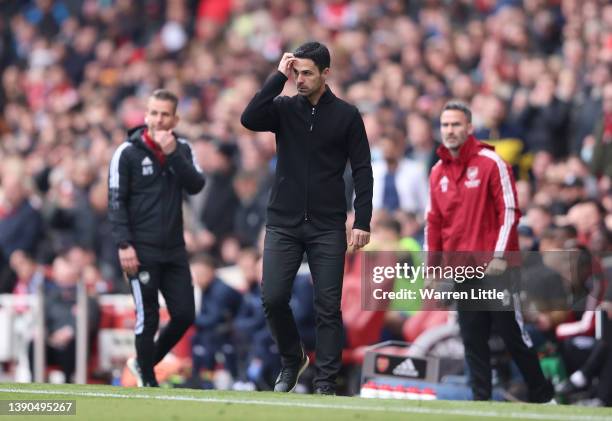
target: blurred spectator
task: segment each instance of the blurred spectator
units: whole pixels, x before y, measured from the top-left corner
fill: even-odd
[[[89,197],[89,189],[93,179],[92,169],[86,158],[77,158],[72,163],[71,174],[65,175],[57,174],[57,181],[53,182],[49,194],[51,198],[47,211],[48,227],[53,249],[56,253],[75,244],[83,247],[94,248],[96,231],[95,216],[91,208]]]
[[[195,210],[195,215],[201,223],[206,231],[210,232],[216,240],[219,246],[225,236],[233,233],[235,220],[232,218],[239,206],[239,200],[233,187],[233,180],[235,171],[234,156],[236,151],[235,146],[228,144],[219,144],[214,144],[214,148],[209,151],[212,153],[211,160],[211,171],[208,175],[207,180],[207,186],[200,195],[204,195],[203,203],[201,208]],[[218,253],[218,248],[214,250]]]
[[[245,246],[254,246],[261,230],[265,222],[265,215],[266,203],[261,200],[262,198],[258,193],[259,187],[258,182],[259,180],[255,172],[248,172],[244,171],[237,174],[234,179],[233,186],[240,202],[235,214],[234,231],[238,234],[240,242]]]
[[[550,227],[553,223],[553,220],[551,212],[546,206],[540,206],[536,205],[528,209],[526,216],[527,220],[527,224],[532,230],[535,237],[540,238],[546,229]]]
[[[548,341],[554,342],[556,326],[565,321],[568,313],[568,289],[562,276],[563,272],[563,261],[568,259],[568,253],[563,251],[564,235],[559,228],[548,227],[541,235],[538,253],[528,253],[521,276],[522,293],[528,306],[524,315],[526,324],[525,326],[536,348]]]
[[[200,255],[191,259],[192,277],[196,286],[200,288],[202,292],[200,308],[195,320],[196,332],[192,340],[193,366],[193,377],[199,380],[212,381],[214,370],[223,367],[236,377],[236,358],[234,346],[231,339],[232,325],[242,301],[241,294],[215,276],[215,264],[211,257],[204,255]]]
[[[382,208],[390,212],[398,210],[413,212],[417,214],[423,214],[427,204],[427,181],[425,169],[420,163],[404,157],[405,146],[403,140],[398,138],[382,137],[378,143],[382,153],[382,160],[373,162],[372,168],[374,183],[373,200],[373,208],[378,209]]]
[[[598,229],[602,222],[602,216],[603,212],[599,203],[595,201],[583,201],[571,207],[567,214],[567,221],[577,229],[578,241],[580,244],[587,245],[593,232]]]
[[[419,114],[413,113],[407,117],[406,122],[408,149],[406,157],[418,162],[424,167],[427,175],[438,159],[436,149],[438,145],[433,136],[431,125],[427,119]]]
[[[16,283],[12,293],[17,295],[34,294],[39,286],[45,293],[56,286],[47,276],[44,267],[36,263],[35,259],[22,250],[18,250],[11,254],[10,265],[11,269],[16,273]]]
[[[525,140],[527,148],[533,152],[544,151],[551,153],[556,157],[562,157],[567,154],[568,148],[565,134],[569,121],[570,104],[555,95],[556,82],[551,74],[544,74],[537,77],[533,90],[529,93],[527,103],[519,117],[519,123],[525,132]]]
[[[506,102],[501,98],[497,96],[490,96],[485,99],[485,107],[482,111],[482,121],[480,125],[475,128],[474,134],[478,140],[488,141],[496,147],[496,151],[508,162],[513,166],[519,164],[520,155],[524,149],[523,140],[523,136],[518,125],[510,119]]]
[[[538,249],[538,245],[537,240],[534,235],[533,230],[529,226],[525,225],[520,225],[517,227],[519,244],[519,249],[524,252],[536,251]]]
[[[76,358],[76,319],[77,285],[80,280],[80,271],[63,256],[59,256],[53,261],[52,274],[52,279],[56,287],[48,290],[45,295],[45,325],[47,333],[46,350],[47,364],[58,364],[65,377],[66,382],[71,383],[75,368]],[[90,348],[93,339],[97,337],[97,333],[99,318],[99,310],[97,302],[94,297],[88,296],[88,339]]]
[[[310,274],[298,274],[294,281],[291,298],[289,304],[293,313],[294,319],[303,345],[306,352],[314,352],[316,343],[315,332],[315,317],[313,297],[313,282]]]
[[[274,382],[276,373],[280,367],[280,358],[277,348],[267,327],[265,316],[261,302],[261,266],[262,262],[256,250],[247,248],[242,251],[238,263],[245,278],[247,287],[243,297],[242,303],[234,321],[234,331],[239,359],[239,380],[251,382],[260,390],[271,390]]]
[[[554,200],[551,206],[552,213],[556,215],[563,215],[567,214],[571,207],[586,199],[586,192],[584,182],[582,179],[577,177],[572,174],[568,174],[564,179],[561,185],[558,199]]]
[[[26,175],[23,162],[17,158],[12,158],[3,163],[0,186],[1,187],[0,208],[0,293],[12,291],[16,279],[9,266],[9,261],[14,251],[21,250],[33,256],[41,239],[42,220],[39,211],[34,207],[29,199],[29,180]]]
[[[91,189],[89,195],[89,205],[93,214],[94,242],[93,247],[101,275],[105,279],[111,281],[111,291],[116,292],[129,293],[129,286],[124,280],[118,257],[116,245],[111,233],[111,225],[107,215],[108,205],[108,188],[106,182],[97,182]]]
[[[241,248],[239,239],[234,234],[230,234],[222,239],[220,243],[220,260],[222,266],[231,266],[236,264],[238,260]]]
[[[594,402],[592,406],[602,406],[610,404],[610,382],[606,377],[612,368],[608,356],[608,345],[605,338],[597,339],[593,336],[596,324],[595,313],[605,293],[605,282],[602,282],[602,273],[598,260],[585,248],[579,248],[577,263],[577,282],[586,290],[582,300],[573,303],[575,320],[559,325],[555,331],[560,342],[560,348],[567,370],[571,374],[567,380],[559,386],[559,393],[567,399],[569,394],[587,389],[594,378],[600,373],[598,386],[596,392],[598,402]],[[600,329],[605,329],[609,322],[603,311]]]
[[[527,181],[523,180],[519,180],[516,184],[518,205],[521,211],[521,215],[525,215],[527,210],[531,206],[532,202],[532,188],[531,184]]]
[[[594,132],[595,138],[595,143],[592,147],[592,170],[596,176],[605,176],[612,179],[612,82],[606,84],[603,91],[601,119]]]
[[[59,32],[61,24],[68,18],[68,11],[63,1],[43,0],[36,0],[33,5],[26,10],[25,15],[27,21],[36,26],[40,34],[48,38],[52,38]]]

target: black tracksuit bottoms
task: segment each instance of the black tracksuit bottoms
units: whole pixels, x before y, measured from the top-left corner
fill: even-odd
[[[491,363],[489,343],[492,327],[495,326],[495,332],[501,336],[507,349],[518,367],[528,388],[528,398],[530,402],[541,403],[550,401],[554,395],[554,390],[551,383],[544,377],[537,355],[533,349],[531,339],[523,327],[522,313],[518,305],[519,301],[518,293],[514,292],[511,299],[506,308],[499,306],[491,306],[487,303],[473,301],[466,305],[458,304],[458,316],[461,334],[465,349],[465,357],[470,373],[470,381],[474,400],[489,400],[492,394]],[[513,277],[520,276],[518,270],[511,269],[507,276]],[[492,285],[498,283],[494,277],[489,277],[484,279],[490,281]],[[479,308],[489,308],[483,310]]]
[[[136,309],[135,341],[137,357],[144,381],[149,381],[155,378],[153,369],[176,344],[187,330],[193,324],[195,317],[195,310],[194,293],[188,260],[182,253],[177,256],[168,255],[165,259],[148,259],[139,254],[141,264],[138,274],[129,278]],[[158,338],[154,341],[159,325],[159,292],[162,293],[171,319],[160,332]]]
[[[301,356],[301,339],[289,304],[291,297],[293,283],[305,252],[313,279],[314,301],[316,328],[316,353],[314,387],[335,386],[336,377],[341,367],[341,357],[344,340],[344,334],[341,311],[341,302],[344,265],[347,242],[345,230],[323,230],[316,227],[310,222],[304,222],[295,227],[267,226],[264,246],[262,299],[265,313],[270,330],[277,344],[283,366],[294,366],[298,364]]]

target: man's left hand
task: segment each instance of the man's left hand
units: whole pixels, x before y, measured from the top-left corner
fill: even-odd
[[[172,153],[176,150],[176,139],[172,131],[168,130],[155,130],[152,137],[154,141],[158,144],[164,154],[168,155]]]
[[[504,273],[507,268],[507,264],[506,260],[498,258],[493,258],[488,264],[485,271],[485,275],[494,276],[498,276]]]
[[[350,234],[348,243],[349,247],[354,247],[352,248],[356,250],[361,248],[368,244],[370,239],[370,232],[354,228],[353,228]]]

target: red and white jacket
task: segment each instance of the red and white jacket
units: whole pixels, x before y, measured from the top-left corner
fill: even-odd
[[[452,157],[449,150],[442,145],[436,150],[441,159],[431,170],[430,181],[430,200],[426,214],[425,247],[427,251],[456,252],[495,252],[495,257],[502,257],[506,251],[518,251],[518,237],[517,228],[520,212],[518,207],[515,183],[511,167],[494,152],[494,148],[477,140],[474,136],[470,136],[462,146],[456,159]]]

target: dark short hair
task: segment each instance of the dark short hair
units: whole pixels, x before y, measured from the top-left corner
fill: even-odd
[[[215,269],[217,268],[217,262],[214,257],[206,253],[201,253],[194,255],[190,260],[190,264],[200,264],[206,266],[210,268]]]
[[[308,59],[312,60],[321,72],[326,68],[330,67],[330,61],[331,63],[330,54],[328,48],[324,45],[318,42],[308,42],[301,45],[293,52],[294,57],[304,59]]]
[[[259,251],[254,247],[245,247],[240,250],[240,256],[250,256],[257,260],[261,257]]]
[[[457,100],[451,100],[446,103],[443,108],[442,112],[450,110],[454,110],[462,112],[466,117],[468,122],[471,123],[472,121],[472,113],[469,107],[465,102]]]
[[[397,219],[393,218],[389,218],[387,219],[382,219],[382,220],[378,222],[378,228],[381,229],[387,229],[393,232],[394,234],[401,235],[401,224]]]
[[[164,89],[156,89],[151,95],[151,97],[159,100],[172,102],[175,113],[177,108],[178,102],[178,98],[175,94],[168,90]]]

